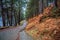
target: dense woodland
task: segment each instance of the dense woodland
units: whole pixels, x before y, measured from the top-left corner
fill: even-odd
[[[3,26],[17,26],[18,23],[20,26],[20,21],[25,20],[27,20],[35,16],[38,16],[42,11],[43,13],[43,9],[47,7],[48,5],[49,7],[49,3],[53,2],[55,5],[55,0],[0,0],[0,17],[2,17]]]

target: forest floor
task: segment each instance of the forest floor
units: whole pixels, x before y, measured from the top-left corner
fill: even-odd
[[[25,30],[27,34],[28,34],[35,40],[60,40],[60,17],[55,18],[51,17],[44,17],[48,15],[50,14],[48,14],[50,10],[48,10],[48,8],[43,11],[46,11],[42,13],[44,14],[41,14],[33,18],[29,19],[28,24]]]

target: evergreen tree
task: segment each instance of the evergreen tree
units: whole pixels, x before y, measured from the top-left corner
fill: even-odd
[[[27,19],[34,17],[32,16],[34,16],[38,15],[39,9],[39,0],[29,0],[28,4],[27,5],[27,9],[26,13],[27,17],[26,15]]]

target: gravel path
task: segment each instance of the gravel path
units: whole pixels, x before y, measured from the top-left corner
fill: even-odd
[[[27,35],[25,31],[21,31],[23,32],[20,32],[20,40],[33,40],[28,34]]]
[[[24,30],[20,32],[20,40],[33,40]],[[25,29],[24,28],[27,24],[27,23],[24,19],[24,22],[22,26],[21,25],[21,29]]]

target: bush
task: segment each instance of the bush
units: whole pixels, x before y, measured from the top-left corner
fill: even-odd
[[[25,21],[21,21],[20,24],[22,26],[24,22]]]

